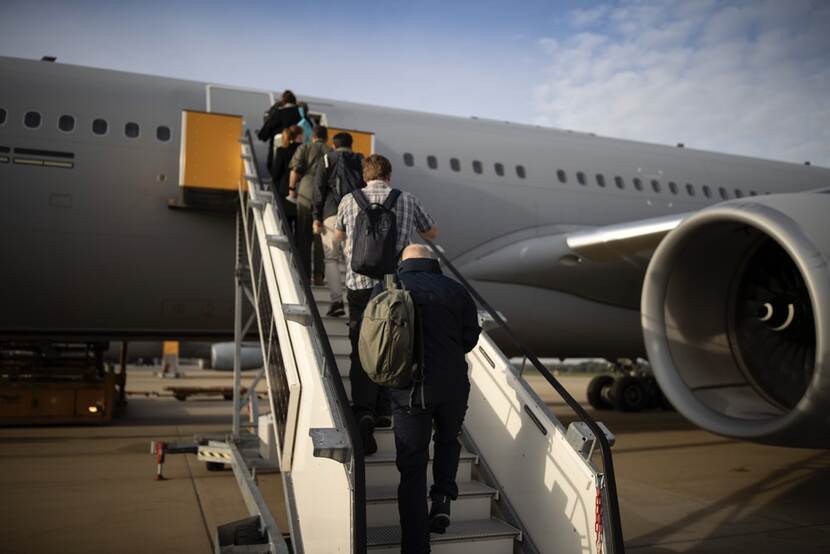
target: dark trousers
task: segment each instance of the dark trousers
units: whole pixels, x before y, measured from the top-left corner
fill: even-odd
[[[351,386],[352,404],[355,415],[358,419],[365,414],[375,415],[379,404],[384,405],[383,401],[378,402],[380,397],[385,397],[385,392],[367,376],[361,364],[358,353],[358,340],[361,320],[372,292],[372,288],[355,290],[347,289],[346,295],[349,311],[349,336],[351,344],[350,365],[349,377]]]
[[[442,391],[442,400],[420,407],[420,395],[416,394],[410,406],[410,390],[389,389],[393,417],[396,449],[396,464],[401,476],[398,492],[398,505],[402,536],[402,554],[421,554],[429,552],[429,539],[427,493],[427,467],[429,459],[430,436],[434,428],[433,484],[430,490],[430,497],[445,495],[455,500],[459,494],[456,479],[461,447],[459,436],[466,411],[470,387],[466,379],[460,383],[456,390]]]
[[[313,234],[313,216],[311,208],[298,204],[295,234],[300,260],[308,276],[316,276],[322,279],[324,275],[324,262],[321,236]],[[312,250],[314,255],[312,264]]]

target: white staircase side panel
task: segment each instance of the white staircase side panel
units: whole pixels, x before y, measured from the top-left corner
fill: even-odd
[[[291,495],[289,506],[293,541],[307,553],[349,553],[352,547],[352,492],[346,466],[331,459],[314,457],[312,441],[308,431],[313,428],[345,428],[337,409],[329,399],[323,377],[324,359],[312,326],[291,320],[285,320],[278,308],[281,304],[306,304],[299,281],[287,252],[274,246],[267,248],[275,282],[268,282],[275,317],[285,321],[301,386],[291,471],[283,477],[291,481],[286,493]],[[282,234],[271,205],[267,203],[261,210],[262,218],[256,217],[258,238],[261,245],[267,244],[266,235]],[[325,497],[324,504],[318,501]]]
[[[565,436],[565,430],[524,380],[512,371],[509,361],[486,333],[482,332],[479,342],[467,358],[470,369],[471,392],[464,427],[498,483],[532,541],[541,552],[554,552],[558,554],[587,554],[596,552],[594,531],[596,486],[595,481],[596,469],[569,445]],[[533,412],[539,425],[527,413],[526,408]],[[545,435],[538,426],[545,428]]]

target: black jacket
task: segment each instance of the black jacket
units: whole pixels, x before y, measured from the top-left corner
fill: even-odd
[[[471,297],[461,284],[442,274],[438,261],[430,259],[408,259],[399,264],[398,277],[403,286],[412,293],[421,322],[423,331],[424,365],[424,390],[426,403],[441,401],[446,392],[467,383],[468,375],[465,354],[473,349],[477,342],[481,329],[478,322],[477,308]],[[378,284],[373,291],[373,296],[383,291],[383,284]]]
[[[280,197],[284,197],[288,196],[289,190],[289,177],[290,173],[289,164],[296,151],[300,145],[299,143],[292,143],[285,147],[281,147],[277,149],[271,168],[271,173],[276,194]]]
[[[292,106],[280,107],[275,103],[269,110],[265,116],[263,126],[257,133],[257,137],[262,141],[269,142],[269,146],[267,160],[266,164],[268,169],[273,172],[274,154],[274,137],[280,133],[286,128],[298,123],[301,119],[298,106]]]
[[[326,160],[319,164],[315,177],[313,193],[313,219],[322,222],[328,217],[337,214],[340,200],[343,200],[330,186],[330,178],[339,158],[343,152],[353,153],[349,148],[339,148],[326,154]],[[362,154],[354,153],[350,159],[357,164],[355,168],[359,174],[362,173]],[[361,179],[360,188],[366,187],[365,183]]]
[[[277,107],[275,104],[269,110],[265,117],[263,126],[257,133],[258,138],[263,141],[267,141],[283,131],[286,128],[297,123],[301,120],[298,106]]]

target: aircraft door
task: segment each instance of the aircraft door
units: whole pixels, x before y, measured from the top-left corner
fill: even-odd
[[[256,131],[261,128],[264,116],[274,101],[273,93],[266,91],[262,91],[221,86],[217,85],[206,85],[206,111],[225,114],[242,116],[244,126],[249,129],[254,136],[254,146],[259,164],[260,173],[264,176],[268,175],[266,166],[268,143],[263,143],[256,138]]]

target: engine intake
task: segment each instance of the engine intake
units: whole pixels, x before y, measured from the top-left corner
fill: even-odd
[[[830,196],[823,194],[789,194],[755,198],[721,204],[692,215],[662,241],[651,260],[645,278],[642,299],[642,320],[646,349],[663,392],[680,412],[699,426],[722,435],[787,446],[830,447],[830,272],[827,255],[830,251]]]

